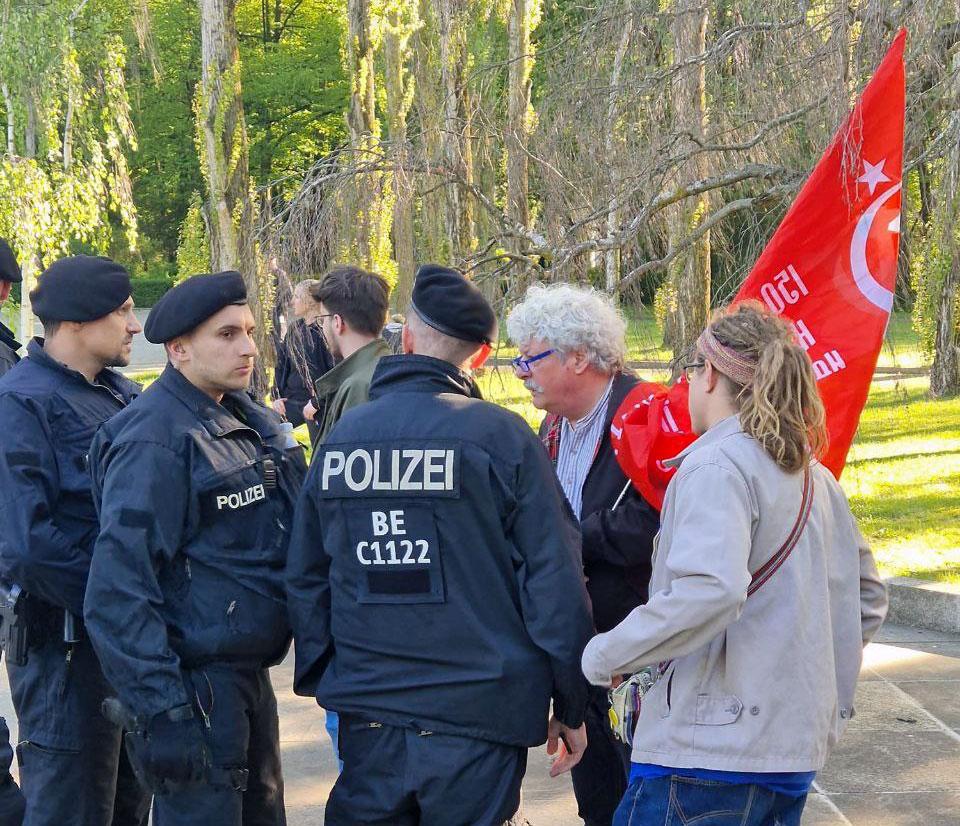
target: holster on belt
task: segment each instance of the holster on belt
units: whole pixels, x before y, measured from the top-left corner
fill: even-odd
[[[26,595],[16,584],[8,585],[0,582],[0,649],[6,653],[8,662],[14,665],[23,666],[27,661],[27,651],[29,642],[28,621],[26,614]]]

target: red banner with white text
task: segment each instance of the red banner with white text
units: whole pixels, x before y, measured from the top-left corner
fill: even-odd
[[[904,49],[906,32],[901,30],[844,125],[840,128],[733,300],[759,299],[773,311],[791,320],[798,339],[810,355],[826,410],[830,444],[822,462],[839,478],[864,407],[893,302],[899,244],[905,95]],[[629,395],[615,416],[612,437],[622,468],[650,502],[659,508],[671,473],[661,462],[675,454],[677,445],[691,443],[693,435],[678,431],[677,416],[664,417],[662,400],[668,400],[667,409],[686,406],[686,385],[682,382],[670,389],[643,383]],[[653,404],[658,414],[649,417]]]

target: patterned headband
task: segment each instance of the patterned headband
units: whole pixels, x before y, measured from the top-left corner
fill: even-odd
[[[757,364],[755,360],[746,357],[741,353],[721,343],[715,336],[710,327],[707,327],[697,340],[697,349],[714,367],[740,385],[746,386],[751,383],[756,372]]]

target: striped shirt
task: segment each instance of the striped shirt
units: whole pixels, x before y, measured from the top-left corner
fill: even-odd
[[[556,465],[558,479],[575,515],[581,517],[583,486],[596,454],[603,432],[607,409],[613,381],[612,377],[604,392],[592,410],[583,418],[576,422],[571,422],[564,418],[562,423]]]

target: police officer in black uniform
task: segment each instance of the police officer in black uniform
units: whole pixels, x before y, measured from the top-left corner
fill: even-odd
[[[0,579],[7,595],[21,593],[16,609],[28,635],[25,663],[8,647],[5,657],[19,726],[18,758],[28,826],[102,826],[144,823],[150,801],[120,756],[121,728],[101,718],[100,705],[110,690],[80,620],[88,569],[98,525],[86,462],[90,443],[96,428],[127,405],[140,388],[109,368],[128,364],[134,335],[141,329],[133,313],[129,275],[123,267],[105,258],[78,256],[58,260],[43,273],[30,297],[46,337],[29,342],[27,357],[0,379],[0,526]]]
[[[252,337],[254,324],[242,278],[236,271],[192,277],[169,291],[151,311],[144,330],[148,341],[165,344],[169,362],[163,373],[135,403],[101,429],[91,449],[91,468],[101,516],[101,532],[94,549],[84,614],[92,640],[135,732],[127,740],[132,759],[154,789],[155,826],[274,826],[285,823],[276,701],[267,668],[284,657],[290,638],[282,579],[293,508],[306,469],[302,449],[288,436],[280,416],[247,395],[257,350]]]
[[[548,459],[532,430],[517,415],[483,400],[464,367],[495,334],[496,318],[480,292],[457,271],[429,264],[418,271],[403,337],[404,355],[383,357],[374,373],[369,402],[347,412],[314,457],[298,507],[288,566],[288,592],[296,651],[295,690],[340,713],[340,752],[344,768],[330,795],[324,820],[330,826],[366,824],[429,824],[433,826],[494,826],[516,813],[528,748],[549,739],[548,752],[555,753],[562,738],[570,750],[554,763],[554,774],[575,765],[587,743],[582,725],[587,693],[578,662],[592,626],[580,559],[579,532]]]
[[[25,805],[23,795],[10,774],[13,756],[8,727],[6,720],[0,716],[0,823],[4,826],[19,826],[22,822]],[[22,279],[21,271],[15,255],[9,245],[4,239],[0,239],[0,308],[4,304],[9,296],[13,283],[20,283]],[[10,329],[0,322],[0,377],[20,360],[18,352],[21,346]]]

